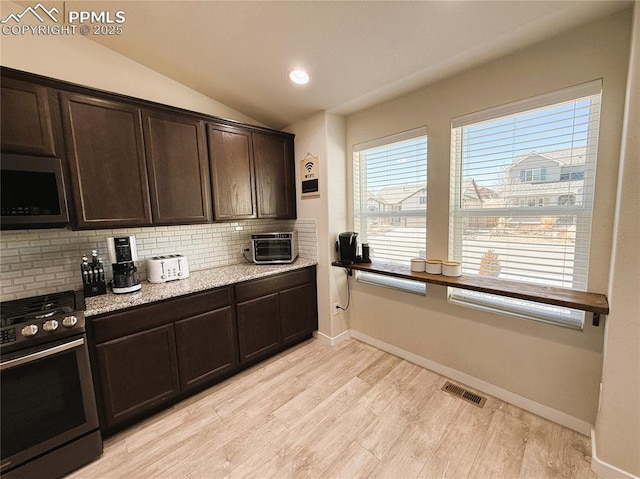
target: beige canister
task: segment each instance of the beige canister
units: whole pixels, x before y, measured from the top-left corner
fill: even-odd
[[[411,271],[414,272],[424,272],[425,270],[425,260],[422,258],[415,258],[411,260]]]
[[[442,272],[442,261],[437,259],[430,259],[426,261],[425,266],[425,271],[430,274],[441,274]]]
[[[461,268],[461,263],[457,262],[447,261],[442,263],[442,274],[445,276],[454,277],[461,276],[462,273]]]

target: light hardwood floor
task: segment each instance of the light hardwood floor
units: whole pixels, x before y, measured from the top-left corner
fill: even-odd
[[[353,339],[332,348],[317,340],[311,340],[180,403],[106,440],[102,458],[71,474],[67,479],[146,478],[465,478],[597,478],[590,470],[590,443],[589,438],[492,397],[480,408],[441,391],[444,377]]]

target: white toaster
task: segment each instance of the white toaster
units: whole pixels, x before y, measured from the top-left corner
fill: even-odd
[[[147,278],[150,283],[161,283],[175,280],[184,279],[189,277],[189,268],[187,258],[180,254],[169,254],[165,255],[157,256],[147,258]]]

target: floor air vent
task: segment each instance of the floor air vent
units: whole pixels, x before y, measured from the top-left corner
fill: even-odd
[[[478,407],[482,408],[486,402],[486,398],[473,393],[457,385],[451,383],[447,381],[443,386],[442,390],[448,393],[458,397]]]

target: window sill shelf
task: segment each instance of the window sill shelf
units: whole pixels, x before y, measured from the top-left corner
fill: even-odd
[[[471,276],[450,277],[410,271],[410,267],[375,264],[362,264],[344,265],[339,262],[333,262],[332,266],[341,267],[351,270],[363,271],[416,281],[477,291],[553,305],[566,307],[594,313],[594,325],[596,320],[596,315],[609,314],[609,306],[607,297],[603,294],[577,291],[560,288],[528,284],[485,277]]]

